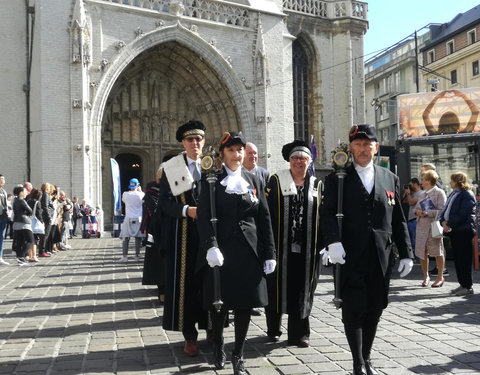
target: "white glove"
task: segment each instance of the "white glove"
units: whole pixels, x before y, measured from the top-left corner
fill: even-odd
[[[220,250],[216,247],[211,247],[207,252],[206,258],[209,266],[213,268],[213,267],[218,266],[222,266],[224,261],[224,259],[223,255]]]
[[[400,272],[400,277],[403,277],[409,274],[412,269],[413,265],[413,260],[409,258],[403,258],[405,259],[401,259],[399,263],[398,272]]]
[[[328,252],[330,260],[332,264],[343,264],[345,263],[345,259],[344,259],[346,255],[345,251],[341,242],[337,242],[330,244],[328,247]]]
[[[276,260],[272,259],[268,260],[267,259],[264,263],[264,271],[265,275],[267,275],[273,273],[275,269],[276,265]]]
[[[322,259],[322,264],[325,266],[327,266],[330,260],[330,262],[331,262],[328,251],[324,248],[318,253],[321,255]]]

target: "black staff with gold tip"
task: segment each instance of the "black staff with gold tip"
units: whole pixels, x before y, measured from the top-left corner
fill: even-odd
[[[352,159],[346,143],[340,143],[332,152],[332,166],[334,169],[338,180],[337,201],[337,212],[336,216],[337,220],[339,234],[339,238],[342,239],[343,208],[343,201],[344,179],[347,173],[346,169],[351,165]],[[341,290],[341,264],[334,264],[334,277],[335,295],[333,301],[334,305],[338,309],[342,307]]]
[[[217,224],[215,200],[215,184],[218,179],[217,174],[222,170],[222,162],[217,151],[210,145],[201,158],[201,165],[202,171],[205,175],[209,186],[209,188],[211,219],[210,219],[213,229],[214,236],[217,237]],[[213,305],[218,313],[220,311],[223,304],[221,297],[220,271],[219,266],[214,266],[213,271],[214,297]]]

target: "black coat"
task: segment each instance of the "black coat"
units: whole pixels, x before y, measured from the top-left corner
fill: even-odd
[[[224,264],[220,267],[221,283],[221,297],[227,309],[245,309],[267,305],[268,301],[266,282],[263,270],[264,260],[275,259],[275,249],[269,211],[263,187],[259,179],[255,176],[242,170],[242,176],[249,184],[249,192],[244,194],[228,194],[220,183],[227,175],[224,168],[215,184],[216,194],[215,194],[217,225],[217,237],[215,237],[211,221],[211,214],[209,190],[209,185],[205,177],[202,178],[200,201],[198,208],[198,221],[201,249],[199,257],[198,268],[202,270],[203,279],[202,288],[204,307],[209,308],[213,301],[213,269],[207,265],[206,255],[209,248],[218,246],[224,257]]]
[[[451,231],[460,232],[465,231],[475,235],[476,231],[475,224],[475,196],[471,190],[461,190],[458,195],[451,204],[451,207],[449,213],[449,218],[447,221],[447,225],[453,230]],[[446,206],[438,218],[440,222],[446,221],[444,216],[447,206]],[[453,192],[449,196],[449,197],[455,192]],[[447,203],[449,203],[447,198]]]
[[[31,216],[33,211],[32,210],[28,205],[25,199],[21,199],[17,197],[15,197],[13,202],[14,222],[17,223],[31,224]]]
[[[382,297],[381,305],[386,308],[391,271],[395,261],[392,246],[393,240],[396,244],[400,258],[413,258],[412,250],[405,218],[401,207],[399,178],[385,168],[374,165],[375,171],[373,197],[373,206],[369,207],[371,200],[358,174],[352,165],[347,171],[344,181],[342,238],[340,238],[337,221],[337,193],[338,181],[334,172],[328,175],[325,181],[325,188],[320,217],[323,237],[325,245],[341,241],[346,253],[345,263],[342,267],[342,294],[346,283],[355,284],[353,277],[358,277],[358,269],[364,262],[368,251],[376,255],[384,279],[385,287],[380,289],[386,293]],[[394,194],[394,202],[389,198],[388,194]],[[361,300],[364,296],[359,293],[356,297]],[[373,243],[374,248],[370,249]]]

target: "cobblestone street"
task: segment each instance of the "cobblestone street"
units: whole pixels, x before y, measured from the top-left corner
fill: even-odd
[[[229,360],[224,370],[215,371],[211,359],[212,350],[205,340],[205,332],[200,332],[199,343],[200,353],[195,359],[183,356],[183,339],[181,333],[165,331],[161,328],[162,306],[158,303],[156,287],[141,286],[143,263],[130,260],[126,263],[117,263],[121,253],[120,239],[108,238],[70,241],[73,249],[58,253],[49,258],[42,258],[39,263],[24,267],[17,266],[13,256],[9,251],[12,242],[7,240],[5,258],[13,265],[0,267],[0,374],[7,374],[212,374],[232,374],[232,369]],[[474,289],[478,294],[468,297],[453,297],[448,293],[456,286],[453,263],[448,261],[449,276],[443,288],[421,288],[421,267],[416,264],[411,274],[404,280],[399,279],[396,269],[392,280],[390,304],[383,316],[374,346],[373,363],[382,374],[480,374],[480,272],[474,272]],[[268,343],[266,335],[265,315],[253,317],[246,346],[246,367],[251,375],[296,374],[350,374],[352,364],[338,309],[332,305],[333,289],[330,269],[324,269],[318,285],[311,320],[311,347],[304,349],[288,346],[284,337],[277,343]],[[232,349],[233,331],[232,327],[226,329],[227,354]]]

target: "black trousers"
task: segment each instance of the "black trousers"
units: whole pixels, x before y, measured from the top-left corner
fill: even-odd
[[[369,359],[379,320],[387,303],[386,297],[387,293],[385,281],[376,250],[375,244],[372,237],[369,245],[364,251],[360,260],[356,266],[349,274],[345,274],[341,293],[343,301],[342,312],[342,320],[344,324],[345,331],[353,359],[354,365],[362,364]]]
[[[14,230],[15,244],[15,251],[17,255],[17,258],[22,258],[28,255],[28,251],[34,242],[33,231],[25,229],[20,230]]]
[[[233,353],[239,357],[243,356],[244,345],[249,326],[251,314],[251,309],[246,310],[234,310],[235,339],[235,343]],[[216,346],[223,346],[224,341],[223,332],[226,320],[228,316],[228,310],[222,307],[222,308],[218,313],[213,306],[210,310],[210,315],[212,323],[212,335],[213,341]]]
[[[309,316],[302,319],[298,314],[288,313],[287,341],[294,343],[300,340],[308,340],[310,335],[310,331]],[[266,309],[265,312],[266,316],[267,328],[267,335],[272,337],[281,335],[281,323],[283,314],[278,312],[270,311]]]
[[[473,249],[472,234],[470,231],[457,231],[453,230],[449,235],[454,253],[454,261],[458,282],[464,288],[470,289],[473,285],[472,276]]]

